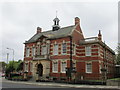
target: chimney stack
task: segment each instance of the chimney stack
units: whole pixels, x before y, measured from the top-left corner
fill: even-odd
[[[98,40],[102,41],[102,37],[101,32],[99,29]]]
[[[77,17],[75,17],[75,25],[80,24],[80,19]]]
[[[37,28],[37,34],[42,32],[42,28],[38,27]]]

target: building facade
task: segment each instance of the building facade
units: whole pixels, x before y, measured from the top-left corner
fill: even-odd
[[[73,81],[75,79],[80,80],[95,79],[108,78],[112,78],[114,74],[114,55],[115,55],[114,51],[107,46],[102,40],[102,36],[100,30],[97,37],[95,37],[85,38],[82,31],[80,24],[80,20],[77,16],[74,21],[74,25],[61,28],[59,25],[59,20],[57,17],[52,21],[54,21],[54,25],[52,26],[52,30],[42,32],[42,29],[39,27],[37,27],[37,31],[35,35],[34,36],[24,43],[25,44],[24,53],[24,72],[28,72],[28,74],[37,80],[43,79],[62,80],[68,80],[69,76]]]

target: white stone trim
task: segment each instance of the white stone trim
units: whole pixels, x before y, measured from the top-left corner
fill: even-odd
[[[85,60],[87,61],[83,60],[76,60],[76,62],[99,62],[99,60],[91,60],[89,61]]]
[[[82,35],[84,35],[82,33],[75,29],[76,32]]]

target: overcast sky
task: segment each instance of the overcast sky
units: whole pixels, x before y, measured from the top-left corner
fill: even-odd
[[[13,55],[12,54],[12,50],[8,50],[6,49],[7,47],[11,48],[15,50],[15,60],[23,59],[24,45],[25,40],[27,40],[31,38],[36,32],[36,29],[38,26],[42,28],[42,31],[52,30],[53,20],[56,16],[56,10],[58,11],[57,15],[60,20],[60,26],[63,27],[71,25],[74,25],[74,19],[76,16],[80,18],[80,22],[83,33],[85,37],[92,37],[97,36],[99,30],[103,31],[102,32],[103,42],[104,40],[106,44],[114,50],[115,50],[116,47],[118,42],[118,2],[55,2],[43,2],[45,3],[37,2],[5,2],[0,4],[1,11],[0,12],[1,18],[2,20],[0,21],[1,23],[2,35],[0,35],[0,39],[2,39],[2,46],[0,43],[0,47],[2,47],[0,50],[1,53],[2,51],[2,56],[0,56],[1,57],[0,60],[5,61],[6,61],[6,57],[8,52],[9,54],[9,60],[12,60]]]

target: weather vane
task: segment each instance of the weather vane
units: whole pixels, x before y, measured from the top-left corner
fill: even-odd
[[[56,19],[57,17],[57,9],[56,11]]]

